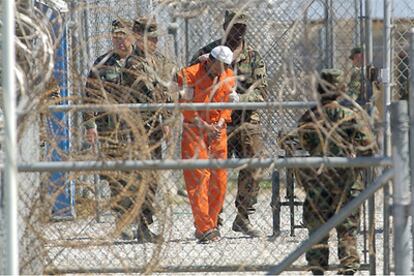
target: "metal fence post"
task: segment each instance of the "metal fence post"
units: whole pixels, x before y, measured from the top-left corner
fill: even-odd
[[[392,0],[384,0],[384,53],[383,62],[384,66],[382,80],[383,78],[384,92],[384,97],[383,108],[384,112],[383,119],[384,124],[383,139],[383,155],[387,157],[391,156],[390,131],[390,120],[388,107],[391,101],[391,32]],[[384,236],[383,249],[384,259],[383,274],[386,275],[390,274],[390,243],[389,239],[390,233],[390,217],[389,204],[390,196],[389,187],[387,184],[384,188],[384,204],[383,208],[384,230]]]
[[[375,198],[373,195],[368,201],[368,236],[369,256],[369,260],[370,274],[375,276],[376,272],[376,258],[375,227],[376,229],[375,220]],[[371,0],[365,0],[365,46],[366,66],[373,64],[373,42],[372,19],[372,15]],[[373,93],[373,88],[370,79],[365,78],[366,97],[367,105],[367,110],[371,120],[371,124],[373,125],[374,104]],[[371,183],[374,178],[374,169],[366,169],[366,183]]]
[[[414,27],[410,31],[410,36],[409,55],[410,57],[409,64],[411,64],[410,69],[409,97],[409,125],[410,131],[409,135],[410,141],[409,140],[410,152],[410,173],[411,191],[414,191],[414,107],[414,66],[411,65],[414,64]],[[414,218],[414,205],[411,203],[411,217]],[[411,231],[412,233],[412,237],[414,237],[414,223],[412,222]],[[414,203],[414,192],[411,195],[411,202]],[[414,260],[412,264],[414,265]],[[414,240],[413,245],[414,247]],[[413,256],[414,259],[414,253]]]
[[[2,1],[2,15],[1,22],[3,23],[2,28],[2,83],[4,102],[5,128],[5,162],[4,166],[5,180],[5,223],[6,267],[5,274],[17,275],[19,271],[18,234],[18,209],[17,157],[17,138],[16,131],[17,127],[16,102],[16,96],[15,75],[14,71],[16,67],[16,62],[15,47],[14,43],[15,39],[15,1]]]
[[[393,196],[393,215],[394,237],[394,255],[395,271],[396,275],[408,275],[411,271],[410,229],[408,220],[410,201],[410,185],[409,164],[408,111],[408,105],[406,101],[399,101],[391,104],[392,139],[392,153],[394,168],[397,173],[394,175]]]
[[[359,16],[359,1],[361,0],[354,0],[354,4],[355,24],[355,37],[353,38],[354,44],[358,44],[359,43],[361,38],[360,31],[360,20],[358,14]]]
[[[325,57],[325,66],[330,68],[334,67],[335,61],[335,57],[334,36],[334,30],[333,9],[333,1],[331,0],[326,0],[325,3],[325,28],[326,30],[325,35],[326,33],[325,40],[325,48],[326,46],[325,52],[326,56]]]

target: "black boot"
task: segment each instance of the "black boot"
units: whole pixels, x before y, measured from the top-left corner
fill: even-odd
[[[259,230],[255,229],[254,228],[250,221],[248,217],[248,215],[245,215],[238,213],[233,223],[232,230],[238,232],[240,232],[251,237],[262,237],[263,235]]]
[[[356,270],[351,268],[345,268],[339,271],[338,272],[339,275],[354,275],[356,272]]]
[[[223,228],[222,227],[224,222],[223,221],[222,214],[220,213],[217,220],[217,229]]]
[[[324,275],[324,270],[320,269],[313,269],[311,270],[312,274],[313,275]]]
[[[146,223],[140,223],[137,228],[137,239],[139,243],[159,243],[163,241],[163,239],[161,235],[158,235],[154,233],[151,231]]]
[[[136,239],[136,236],[132,228],[132,225],[127,225],[123,230],[120,235],[120,239],[126,241],[128,241]]]

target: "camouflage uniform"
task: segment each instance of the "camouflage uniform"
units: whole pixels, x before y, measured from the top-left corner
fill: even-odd
[[[353,66],[351,70],[351,75],[350,80],[348,84],[348,94],[353,100],[358,102],[360,100],[361,96],[361,68],[354,66]]]
[[[243,48],[238,58],[232,63],[232,68],[238,80],[236,91],[239,94],[240,102],[263,102],[266,95],[267,81],[267,77],[265,64],[259,53],[248,45],[246,41],[243,41]],[[232,122],[228,124],[228,154],[230,159],[233,154],[238,158],[253,158],[261,155],[263,148],[262,129],[260,125],[260,115],[258,110],[250,110],[244,111],[234,110],[232,113]],[[259,180],[260,170],[256,169],[243,169],[239,171],[238,182],[238,190],[235,204],[239,214],[246,217],[255,211],[254,205],[257,201],[257,197],[259,190]],[[225,44],[225,39],[219,39],[209,44],[198,51],[193,57],[191,63],[193,64],[198,62],[198,57],[211,51],[214,47]],[[247,24],[247,18],[245,14],[238,14],[234,19],[235,13],[227,11],[225,18],[225,26],[231,22],[234,24]]]
[[[123,76],[123,85],[129,88],[129,95],[134,98],[139,103],[155,103],[170,102],[167,92],[166,87],[161,84],[158,80],[167,81],[166,77],[171,76],[174,65],[166,60],[168,59],[157,53],[155,56],[145,56],[144,52],[137,48],[131,56],[127,59]],[[162,113],[158,112],[141,112],[139,117],[143,124],[148,141],[148,150],[150,154],[148,159],[153,159],[158,160],[162,159],[162,154],[161,141],[163,137],[161,126],[171,113],[166,112]],[[154,201],[159,179],[157,171],[153,171],[150,176],[150,180],[145,202],[142,207],[142,215],[141,220],[143,219],[147,224],[151,224],[153,221],[152,217],[154,213]],[[128,205],[132,206],[133,202],[131,200]],[[162,74],[164,71],[165,75]]]
[[[109,52],[97,58],[92,68],[89,73],[86,88],[86,97],[85,102],[92,104],[111,104],[132,103],[127,96],[127,91],[122,86],[123,80],[123,74],[126,58],[121,58],[116,52],[110,51]],[[131,147],[133,147],[133,137],[130,125],[116,112],[88,112],[84,114],[84,125],[86,129],[96,128],[98,133],[99,152],[105,160],[117,160],[131,157]],[[111,205],[113,210],[119,217],[125,213],[129,207],[127,203],[129,199],[135,179],[131,179],[130,174],[125,172],[113,172],[115,173],[102,175],[99,177],[108,181],[111,191]],[[119,31],[127,35],[130,31],[125,28],[127,26],[116,20],[113,21],[113,33]],[[128,186],[128,191],[124,191],[123,197],[119,197],[119,189],[124,186]],[[129,235],[131,231],[125,230],[122,235]]]
[[[325,87],[319,86],[318,90],[321,95],[321,105],[308,111],[300,118],[297,131],[301,145],[308,151],[311,156],[334,156],[351,157],[372,154],[375,147],[375,141],[369,125],[369,121],[364,119],[361,114],[340,104],[338,96],[324,96]],[[356,169],[332,168],[322,168],[316,169],[302,169],[296,171],[297,180],[303,187],[306,193],[306,197],[303,208],[303,217],[304,223],[310,234],[314,233],[317,229],[339,211],[345,205],[357,196],[363,188],[360,178],[360,170]],[[359,208],[340,224],[336,228],[339,242],[338,247],[339,260],[343,266],[343,273],[352,273],[358,270],[360,263],[357,248],[357,231],[360,221],[360,213]],[[306,253],[306,258],[311,270],[316,274],[323,273],[328,267],[329,248],[328,243],[329,236],[325,236],[322,240]],[[321,75],[322,79],[334,84],[338,84],[338,79],[342,72],[334,69],[324,69]],[[338,91],[338,86],[330,85],[330,92]]]
[[[347,94],[355,101],[359,103],[363,100],[363,96],[361,92],[362,84],[361,68],[354,65],[353,65],[351,70],[351,74],[350,79],[348,85],[348,90]],[[357,54],[362,53],[362,49],[358,47],[351,49],[351,55],[348,57],[352,60],[353,59],[355,54]]]

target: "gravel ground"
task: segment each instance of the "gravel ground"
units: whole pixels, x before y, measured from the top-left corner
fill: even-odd
[[[164,235],[165,241],[158,259],[158,267],[176,271],[177,273],[186,269],[208,271],[212,274],[219,274],[211,267],[219,266],[225,269],[242,269],[247,266],[261,266],[266,267],[277,264],[307,238],[307,232],[303,229],[297,229],[294,237],[290,236],[289,213],[286,207],[282,208],[281,224],[282,234],[273,241],[266,238],[247,238],[231,230],[231,225],[235,215],[233,201],[235,193],[228,193],[225,209],[225,226],[221,229],[222,239],[218,242],[205,245],[198,244],[194,237],[193,221],[190,208],[187,203],[171,205],[169,209],[167,227]],[[105,239],[113,228],[113,218],[107,215],[105,223],[96,223],[93,219],[71,222],[62,222],[51,224],[46,231],[49,242],[48,250],[50,259],[49,268],[54,268],[60,271],[121,272],[128,268],[132,272],[148,264],[156,251],[157,247],[151,244],[144,244],[120,242],[115,242]],[[270,204],[271,195],[269,190],[261,192],[258,204],[258,210],[252,218],[255,224],[267,235],[272,235],[272,224]],[[376,246],[377,250],[377,271],[382,272],[382,203],[378,194],[376,202],[377,222]],[[332,264],[339,264],[335,249],[331,253],[330,259]],[[297,224],[301,221],[301,208],[297,206],[295,216]],[[303,268],[306,264],[303,256],[293,265]],[[335,234],[331,233],[330,247],[336,248]],[[359,234],[359,246],[362,253],[363,247],[363,235]],[[306,272],[297,272],[287,271],[286,275],[306,274]],[[368,275],[368,271],[362,271],[360,275]],[[90,244],[99,239],[101,244]],[[281,191],[282,198],[286,192]],[[364,261],[363,253],[360,260]],[[260,275],[265,272],[256,272]],[[245,273],[238,272],[234,275]]]

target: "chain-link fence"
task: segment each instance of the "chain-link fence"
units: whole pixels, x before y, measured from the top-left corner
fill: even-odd
[[[166,113],[164,109],[144,113],[122,108],[116,104],[178,102],[174,95],[177,69],[188,66],[199,49],[215,40],[230,41],[225,19],[226,9],[247,15],[247,32],[242,45],[231,49],[236,53],[241,49],[240,67],[234,65],[241,102],[279,102],[274,108],[232,111],[243,118],[236,124],[228,123],[228,153],[220,156],[235,162],[245,158],[321,157],[371,155],[376,153],[367,115],[352,97],[344,96],[344,102],[335,99],[334,115],[326,111],[324,102],[304,115],[305,111],[318,100],[317,93],[349,91],[329,77],[338,73],[329,71],[325,77],[320,73],[323,68],[337,68],[343,71],[341,83],[347,83],[356,71],[349,57],[353,47],[364,46],[366,37],[364,1],[351,0],[243,1],[102,1],[88,0],[77,3],[35,2],[35,12],[25,12],[38,21],[39,29],[55,51],[54,77],[58,82],[49,81],[53,65],[44,59],[44,79],[35,74],[29,85],[37,87],[37,96],[24,89],[24,119],[19,121],[21,162],[48,161],[100,161],[135,160],[149,166],[151,160],[177,161],[194,141],[181,143],[187,127],[178,108]],[[30,273],[92,273],[169,271],[174,272],[265,271],[281,261],[360,193],[364,187],[362,173],[355,169],[328,169],[324,166],[289,169],[272,165],[256,169],[239,166],[228,170],[223,207],[215,203],[224,190],[206,192],[207,199],[198,196],[205,177],[223,181],[213,175],[227,172],[219,168],[187,170],[187,176],[181,169],[149,170],[126,169],[121,161],[115,169],[82,171],[74,166],[60,172],[58,167],[49,172],[19,173],[19,208],[24,227],[20,234],[22,254],[20,271]],[[333,271],[347,269],[363,274],[382,270],[389,262],[389,236],[384,234],[383,195],[376,192],[372,207],[365,203],[343,223],[336,227],[338,238],[331,237],[310,253],[299,258],[290,269],[297,271],[328,269]],[[412,24],[411,15],[397,12],[394,16],[393,43],[393,94],[407,95],[409,74],[407,33]],[[130,45],[137,50],[142,39],[148,52],[152,41],[149,29],[140,36],[133,32],[134,20],[146,15],[145,27],[158,22],[157,59],[149,62],[148,55],[131,60],[137,51],[124,55],[112,50],[117,45],[126,51]],[[204,199],[221,210],[212,231],[200,231],[204,226],[199,223]],[[375,17],[373,28],[375,66],[381,67],[383,20]],[[96,110],[50,112],[49,106],[64,104],[105,104],[113,107]],[[239,90],[250,76],[265,75],[267,84],[261,99],[253,96],[259,77],[247,86],[247,97]],[[164,96],[142,100],[131,95],[144,89],[141,83],[154,72],[148,94],[156,91]],[[409,0],[396,2],[396,11],[414,9]],[[256,62],[262,58],[267,74],[258,74]],[[301,108],[283,108],[283,101],[304,104]],[[377,97],[381,99],[381,84],[376,80]],[[97,125],[89,128],[86,121],[93,121]],[[382,111],[382,102],[378,99],[377,108]],[[359,81],[366,77],[361,69]],[[214,241],[207,244],[197,242]]]

